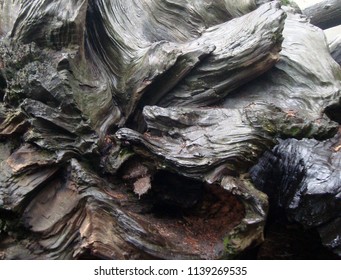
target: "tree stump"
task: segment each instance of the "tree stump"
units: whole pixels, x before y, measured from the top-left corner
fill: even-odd
[[[341,83],[341,69],[331,56],[322,31],[310,24],[305,17],[275,1],[203,1],[136,0],[128,1],[0,0],[1,13],[7,13],[0,20],[0,255],[4,259],[213,259],[231,258],[264,241],[264,228],[268,213],[268,197],[255,187],[248,173],[265,152],[270,150],[284,138],[315,138],[320,140],[332,138],[338,130]],[[19,7],[18,14],[9,13]]]

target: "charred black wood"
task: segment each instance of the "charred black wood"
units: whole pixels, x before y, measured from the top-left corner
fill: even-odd
[[[324,245],[339,255],[341,246],[340,239],[341,232],[339,227],[341,206],[339,194],[340,192],[340,138],[340,134],[331,139],[321,142],[312,139],[310,140],[305,139],[301,140],[289,139],[283,141],[270,152],[266,152],[257,165],[252,168],[250,172],[253,181],[258,188],[269,195],[272,208],[279,207],[285,210],[285,213],[289,220],[300,223],[306,228],[316,228],[319,232]]]

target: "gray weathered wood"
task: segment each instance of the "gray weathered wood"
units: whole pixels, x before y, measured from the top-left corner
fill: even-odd
[[[19,13],[20,9],[20,5],[22,1],[23,0],[0,0],[0,37],[2,37],[8,34],[12,29],[14,23]]]
[[[248,174],[249,168],[256,163],[262,154],[277,144],[280,138],[331,138],[338,128],[336,112],[339,107],[341,69],[331,57],[321,30],[311,25],[300,15],[290,15],[291,8],[282,9],[279,2],[263,0],[200,0],[97,0],[0,0],[1,11],[10,11],[20,4],[19,15],[7,15],[0,19],[0,192],[0,259],[80,259],[84,258],[127,259],[159,258],[164,259],[209,259],[230,258],[263,241],[268,207],[267,195],[255,188]]]
[[[213,143],[205,148],[199,145],[199,152],[212,153],[212,148],[220,148],[221,156],[210,155],[211,164],[206,160],[191,168],[189,162],[197,156],[190,153],[187,161],[179,162],[176,169],[177,154],[167,160],[168,165],[162,164],[156,150],[142,154],[131,140],[123,138],[123,131],[135,132],[127,128],[120,130],[122,137],[114,133],[145,105],[161,102],[179,82],[191,76],[197,67],[206,67],[202,77],[211,72],[212,80],[206,81],[211,87],[215,83],[213,76],[218,73],[228,78],[227,85],[245,83],[271,68],[278,61],[285,15],[278,3],[267,3],[255,10],[260,1],[153,1],[76,1],[51,0],[19,1],[3,0],[6,5],[21,3],[19,17],[0,21],[5,35],[0,42],[1,61],[0,152],[0,257],[7,259],[57,259],[98,258],[121,259],[152,258],[196,258],[207,259],[228,258],[262,241],[267,209],[266,196],[254,188],[248,178],[244,178],[232,165],[237,160],[246,172],[267,145],[259,140],[264,139],[274,143],[273,138],[242,120],[243,115],[236,111],[229,118],[224,109],[218,112],[206,108],[197,112],[199,120],[205,115],[212,123],[206,121],[208,139]],[[224,129],[221,124],[233,123],[236,119],[242,127],[229,134],[234,140],[224,148],[224,142],[229,135],[221,134],[214,136],[214,128]],[[243,139],[251,139],[243,147],[256,142],[253,149],[245,154],[233,151]],[[227,94],[222,89],[217,97],[198,96],[199,103],[206,104],[219,100]],[[192,122],[187,129],[206,130]],[[157,116],[157,107],[145,107],[153,115]],[[183,115],[190,115],[192,109],[184,108]],[[202,176],[198,170],[203,174],[212,171],[209,179]],[[177,99],[172,96],[172,103],[177,104]],[[165,149],[165,155],[172,150]]]
[[[323,29],[327,29],[341,24],[341,2],[338,0],[325,0],[308,7],[303,10],[303,14],[310,18],[311,23]]]
[[[336,60],[334,61],[338,62],[341,66],[341,36],[338,36],[331,42],[329,46],[332,57]]]
[[[341,85],[341,76],[340,67],[331,56],[325,36],[322,30],[308,23],[304,16],[289,13],[285,25],[283,33],[284,38],[280,60],[273,69],[260,78],[249,83],[245,86],[238,89],[225,99],[223,106],[228,109],[242,109],[253,103],[262,102],[275,105],[280,110],[287,112],[287,117],[282,121],[287,125],[281,126],[277,131],[274,124],[281,125],[281,119],[273,120],[274,114],[263,113],[262,117],[268,128],[276,130],[282,137],[293,137],[302,138],[306,137],[327,138],[331,136],[333,130],[337,129],[338,124],[332,124],[325,113],[327,107],[339,104],[339,97]]]

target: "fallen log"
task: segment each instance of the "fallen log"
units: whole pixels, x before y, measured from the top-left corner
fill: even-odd
[[[323,29],[327,29],[341,24],[341,2],[337,0],[325,0],[320,2],[306,8],[301,12],[309,18],[311,23]]]

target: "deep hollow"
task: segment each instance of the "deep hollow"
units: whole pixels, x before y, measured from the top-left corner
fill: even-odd
[[[153,177],[151,191],[139,199],[135,196],[134,203],[126,208],[131,216],[132,215],[143,224],[153,228],[161,236],[183,251],[195,253],[205,258],[214,258],[221,256],[224,250],[224,239],[231,230],[240,223],[245,214],[244,205],[233,195],[228,192],[218,185],[210,185],[169,172],[165,171],[158,171]],[[125,188],[126,196],[130,192]]]

